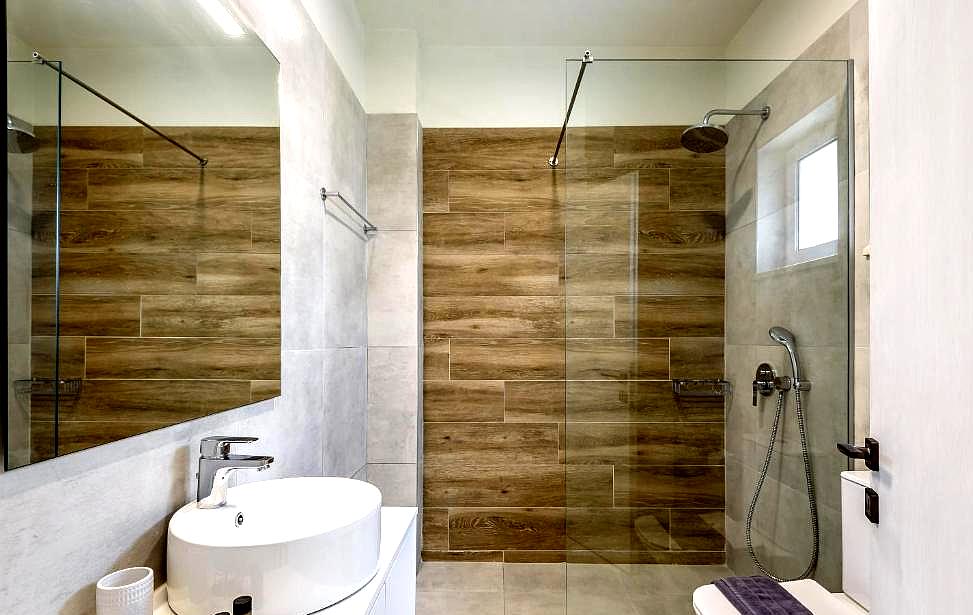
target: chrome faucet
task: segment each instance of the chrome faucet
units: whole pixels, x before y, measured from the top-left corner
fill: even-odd
[[[230,455],[230,445],[236,443],[249,443],[259,440],[255,437],[210,436],[202,439],[200,446],[200,454],[197,477],[197,503],[199,508],[209,509],[225,506],[227,499],[227,487],[229,476],[233,471],[243,469],[255,469],[259,471],[267,469],[274,461],[273,456]]]

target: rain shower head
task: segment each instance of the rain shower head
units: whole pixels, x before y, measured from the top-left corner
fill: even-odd
[[[14,153],[29,154],[35,152],[39,147],[39,141],[35,136],[32,127],[26,122],[14,116],[7,114],[7,141],[8,153]]]
[[[697,153],[710,153],[718,151],[724,148],[728,142],[729,138],[728,134],[722,127],[716,126],[706,123],[701,123],[690,127],[683,132],[680,139],[683,147],[688,150]]]
[[[797,351],[796,339],[793,333],[784,327],[774,326],[769,329],[769,335],[772,340],[784,346],[789,355],[792,369],[792,375],[795,380],[800,381],[800,370]]]
[[[680,140],[683,147],[688,150],[697,153],[712,153],[723,149],[729,141],[729,136],[725,129],[710,123],[712,117],[718,115],[730,116],[747,115],[759,115],[764,121],[769,117],[771,111],[769,105],[758,109],[747,110],[715,109],[708,112],[701,123],[689,127],[682,134]]]

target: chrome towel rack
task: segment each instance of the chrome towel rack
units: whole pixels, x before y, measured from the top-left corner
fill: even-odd
[[[334,198],[341,201],[359,218],[363,221],[363,230],[366,236],[373,236],[379,229],[362,214],[358,210],[353,204],[338,191],[329,191],[322,186],[320,193],[322,200],[326,202],[328,198]]]

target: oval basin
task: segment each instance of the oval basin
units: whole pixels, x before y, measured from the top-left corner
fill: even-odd
[[[326,477],[305,477],[250,483],[228,489],[227,506],[214,509],[199,509],[194,501],[181,508],[171,519],[168,527],[167,584],[169,606],[179,615],[210,615],[231,610],[234,597],[252,596],[254,615],[302,615],[322,609],[347,597],[365,585],[377,572],[380,541],[381,492],[369,483],[351,479]]]

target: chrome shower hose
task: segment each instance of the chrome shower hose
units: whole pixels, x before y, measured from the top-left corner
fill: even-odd
[[[820,544],[818,514],[811,461],[808,448],[806,423],[801,402],[801,391],[795,386],[795,403],[805,474],[808,497],[811,529],[813,546],[810,560],[805,570],[798,577],[786,578],[773,574],[759,559],[753,547],[751,533],[754,514],[763,485],[768,473],[773,454],[783,412],[785,391],[780,391],[778,397],[776,411],[766,455],[746,518],[745,531],[746,544],[753,562],[759,571],[777,581],[788,581],[808,578],[814,573],[818,561]]]

